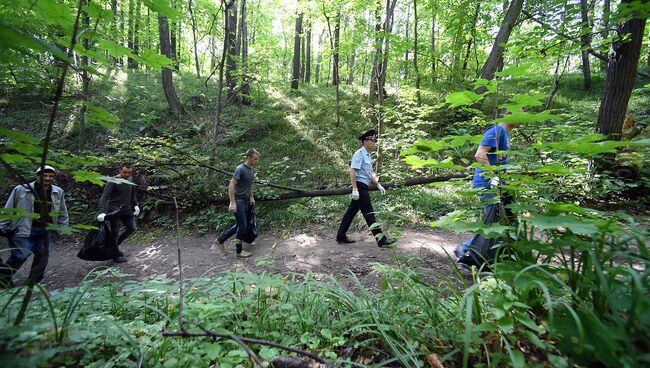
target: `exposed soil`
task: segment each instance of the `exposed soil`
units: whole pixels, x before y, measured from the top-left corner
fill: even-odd
[[[396,264],[399,260],[410,259],[409,266],[426,268],[434,275],[451,276],[451,263],[445,251],[450,252],[467,237],[438,229],[408,229],[399,237],[394,250],[379,248],[371,235],[367,231],[349,232],[347,236],[358,241],[352,244],[336,244],[333,232],[312,234],[303,232],[281,237],[262,234],[253,245],[244,245],[244,249],[253,253],[252,258],[236,259],[234,246],[228,242],[228,253],[224,254],[216,248],[210,249],[218,234],[203,236],[185,236],[180,239],[184,277],[188,278],[203,275],[211,275],[230,270],[243,273],[286,273],[290,272],[311,273],[317,278],[325,279],[330,276],[335,276],[345,284],[350,284],[349,272],[353,273],[368,287],[378,287],[378,276],[372,272],[372,263]],[[140,280],[163,275],[178,278],[176,237],[171,235],[150,240],[128,241],[119,248],[127,255],[128,263],[116,264],[111,261],[101,262],[83,261],[75,256],[82,245],[81,239],[61,239],[53,247],[43,283],[49,290],[75,286],[96,266],[118,267],[131,278]],[[18,284],[22,283],[28,274],[31,261],[31,256],[13,280]],[[1,257],[6,260],[8,255],[5,250]]]

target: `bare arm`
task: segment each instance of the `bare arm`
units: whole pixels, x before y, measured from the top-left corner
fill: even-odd
[[[479,146],[474,156],[475,160],[479,163],[484,165],[489,166],[488,154],[492,149],[492,147],[488,146]]]
[[[352,168],[350,170],[350,176],[351,184],[353,189],[357,189],[357,185],[356,182],[357,182],[356,175],[356,169]]]
[[[238,182],[239,181],[235,179],[231,179],[229,186],[229,197],[230,203],[234,203],[236,202],[235,195],[235,186],[236,186]]]

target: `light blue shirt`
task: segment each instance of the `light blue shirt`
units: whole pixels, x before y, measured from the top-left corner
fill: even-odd
[[[363,147],[356,151],[352,157],[350,168],[356,169],[356,177],[357,181],[361,182],[369,186],[371,182],[372,174],[372,161],[370,153]]]

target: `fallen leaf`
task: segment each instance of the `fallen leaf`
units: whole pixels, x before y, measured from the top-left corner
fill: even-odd
[[[439,359],[435,353],[431,353],[425,357],[425,360],[428,365],[433,368],[444,368],[444,367]]]

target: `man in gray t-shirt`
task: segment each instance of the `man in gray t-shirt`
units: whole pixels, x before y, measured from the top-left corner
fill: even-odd
[[[253,168],[259,160],[260,156],[258,151],[254,149],[249,149],[246,153],[246,161],[238,166],[235,171],[229,185],[229,197],[230,203],[228,211],[235,215],[236,223],[222,234],[217,240],[217,245],[222,252],[226,253],[226,249],[224,244],[226,240],[236,233],[235,243],[236,247],[237,257],[245,258],[253,255],[249,252],[243,251],[242,240],[247,231],[247,215],[250,207],[256,203],[251,189],[254,177]]]

